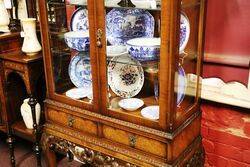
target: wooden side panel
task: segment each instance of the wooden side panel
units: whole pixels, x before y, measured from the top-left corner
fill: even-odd
[[[47,112],[47,119],[50,121],[52,121],[58,124],[60,124],[64,126],[73,128],[79,131],[86,132],[95,135],[97,135],[97,124],[91,121],[87,120],[74,116],[67,114],[61,111],[59,111],[52,109],[48,109]]]
[[[200,126],[201,116],[198,116],[194,121],[183,130],[178,136],[174,138],[174,140],[171,144],[172,152],[172,156],[171,160],[175,160],[192,142],[199,136],[200,132]]]
[[[167,145],[161,142],[147,138],[142,136],[136,135],[133,134],[122,130],[107,126],[104,125],[103,128],[103,133],[104,137],[110,140],[123,144],[130,146],[140,150],[154,154],[158,156],[165,157],[167,156]],[[130,140],[134,140],[135,142],[133,147],[133,143],[133,142]]]

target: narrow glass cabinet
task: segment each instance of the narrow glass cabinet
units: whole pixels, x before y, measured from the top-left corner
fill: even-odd
[[[63,152],[85,163],[95,166],[115,165],[126,166],[202,166],[203,156],[200,133],[200,120],[201,116],[199,107],[200,85],[200,76],[201,72],[204,40],[205,0],[65,0],[39,0],[40,18],[47,86],[47,98],[45,102],[46,110],[46,123],[43,138],[44,150],[51,166],[55,165],[55,152]]]

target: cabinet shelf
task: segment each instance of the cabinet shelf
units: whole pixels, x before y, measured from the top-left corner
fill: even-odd
[[[143,106],[138,109],[134,111],[128,111],[124,109],[120,108],[118,104],[120,100],[125,99],[117,96],[112,96],[110,99],[109,109],[113,110],[111,111],[120,112],[124,112],[131,115],[135,115],[133,116],[144,118],[141,114],[142,113],[140,113],[142,109],[148,106],[157,105],[158,105],[158,101],[154,96],[142,97],[136,97],[134,98],[138,98],[142,100],[143,100],[144,104]]]

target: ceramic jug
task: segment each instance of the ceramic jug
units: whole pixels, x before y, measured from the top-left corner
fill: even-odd
[[[21,19],[21,21],[24,33],[24,39],[22,47],[22,51],[26,53],[28,55],[34,55],[38,53],[42,49],[40,44],[37,38],[36,29],[36,19],[34,18],[24,18],[26,19]]]
[[[10,22],[8,13],[6,8],[5,7],[4,0],[0,0],[0,32],[9,32],[9,27],[8,29],[9,22]]]
[[[28,104],[29,98],[28,98],[24,100],[22,105],[21,106],[20,111],[21,109],[21,114],[23,118],[25,124],[28,129],[33,129],[33,124],[32,113],[30,105]],[[41,108],[39,103],[37,103],[35,107],[36,113],[36,123],[39,124],[41,112]]]

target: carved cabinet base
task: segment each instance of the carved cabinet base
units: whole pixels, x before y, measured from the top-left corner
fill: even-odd
[[[133,126],[133,123],[120,122],[113,118],[108,117],[95,113],[87,111],[83,111],[92,119],[87,118],[83,115],[77,116],[78,108],[73,107],[73,108],[68,105],[49,100],[46,100],[46,117],[48,122],[45,126],[45,132],[42,138],[43,147],[46,153],[49,164],[49,166],[56,166],[55,156],[55,152],[66,154],[72,159],[74,157],[86,164],[90,164],[93,166],[163,166],[179,166],[196,167],[203,166],[203,152],[201,144],[200,130],[199,125],[200,127],[200,113],[194,114],[188,122],[171,134],[141,126]],[[109,122],[104,121],[109,119]],[[55,119],[60,117],[62,119]]]
[[[73,160],[73,157],[77,158],[76,159],[84,164],[88,164],[88,165],[96,167],[103,166],[108,166],[115,167],[122,166],[126,167],[147,166],[167,166],[171,167],[172,166],[195,167],[203,167],[204,161],[204,151],[202,146],[200,145],[195,149],[197,150],[191,150],[184,159],[183,159],[176,164],[158,164],[160,163],[152,164],[147,164],[145,163],[144,165],[135,163],[135,164],[104,154],[98,151],[93,150],[87,147],[79,146],[64,139],[48,134],[44,134],[43,137],[43,146],[45,151],[46,149],[46,156],[49,157],[49,162],[49,166],[55,166],[56,162],[55,153],[55,152],[59,152],[64,154],[68,156],[69,160]]]

